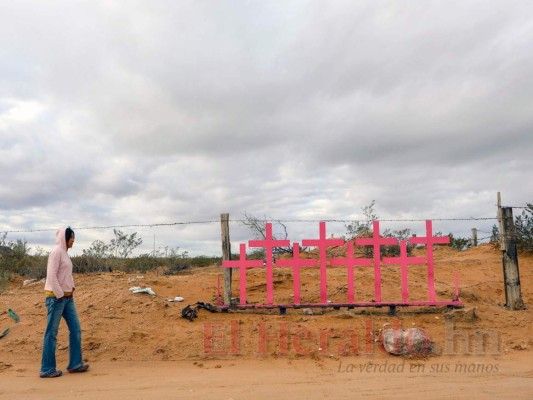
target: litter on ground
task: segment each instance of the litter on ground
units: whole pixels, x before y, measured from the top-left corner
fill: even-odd
[[[182,297],[178,296],[172,299],[167,299],[164,301],[173,302],[181,302],[185,299]]]
[[[146,293],[150,295],[154,295],[155,296],[156,294],[151,288],[147,287],[148,288],[143,288],[136,286],[134,286],[129,289],[131,292],[135,294],[140,293]]]
[[[384,349],[389,353],[395,355],[427,355],[431,353],[433,344],[427,332],[418,328],[410,328],[406,329],[384,329],[381,334],[381,337]]]
[[[188,319],[192,322],[194,319],[198,317],[198,311],[202,308],[212,313],[217,312],[217,309],[211,304],[209,303],[197,302],[191,305],[187,305],[182,311],[182,317]]]
[[[11,317],[16,322],[14,323],[18,323],[20,322],[20,318],[19,317],[12,309],[8,309],[8,312]]]

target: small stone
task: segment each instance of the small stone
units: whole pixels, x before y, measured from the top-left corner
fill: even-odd
[[[354,315],[348,312],[344,312],[333,316],[336,318],[343,319],[349,319],[354,318]]]
[[[455,309],[444,314],[444,318],[448,320],[462,321],[471,322],[479,318],[476,314],[476,307],[471,307],[473,308],[461,309]]]

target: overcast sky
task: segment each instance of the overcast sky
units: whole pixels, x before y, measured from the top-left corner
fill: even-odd
[[[419,219],[495,217],[497,192],[501,191],[504,205],[523,206],[533,201],[532,164],[533,140],[533,1],[248,1],[104,0],[74,1],[0,0],[0,231],[46,230],[37,232],[8,232],[7,241],[25,237],[31,247],[50,248],[54,242],[54,229],[61,226],[86,227],[218,220],[224,211],[236,220],[247,214],[284,220],[361,219],[361,208],[376,200],[376,213],[383,219]],[[220,223],[161,227],[124,227],[123,233],[138,232],[145,242],[139,252],[168,247],[206,255],[220,255]],[[468,236],[472,227],[489,232],[495,220],[434,222],[435,230]],[[112,229],[77,229],[76,255],[94,240],[111,240]],[[295,241],[317,237],[318,222],[288,223],[289,238]],[[233,250],[253,236],[237,223],[231,223]],[[383,228],[423,229],[424,222],[382,223]],[[343,235],[344,223],[328,224],[328,234]]]

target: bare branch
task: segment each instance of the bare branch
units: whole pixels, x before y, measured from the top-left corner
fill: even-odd
[[[266,239],[266,224],[271,221],[273,228],[273,233],[272,235],[275,240],[288,240],[288,231],[286,225],[279,220],[275,220],[264,215],[264,219],[260,219],[256,217],[245,212],[244,214],[245,218],[242,222],[242,224],[248,227],[254,234],[255,238],[260,239]],[[284,247],[275,247],[273,250],[274,254],[291,253],[292,255],[292,246],[288,245],[290,246]],[[274,233],[275,230],[277,232],[282,231],[279,233]]]

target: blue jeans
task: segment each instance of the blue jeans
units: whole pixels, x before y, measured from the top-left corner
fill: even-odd
[[[81,340],[81,329],[75,304],[73,298],[65,298],[58,300],[54,297],[47,297],[45,301],[47,309],[47,325],[44,337],[42,359],[40,372],[48,374],[56,370],[56,359],[55,355],[57,340],[57,335],[61,317],[64,318],[69,329],[69,362],[67,369],[75,369],[83,365],[82,359]]]

